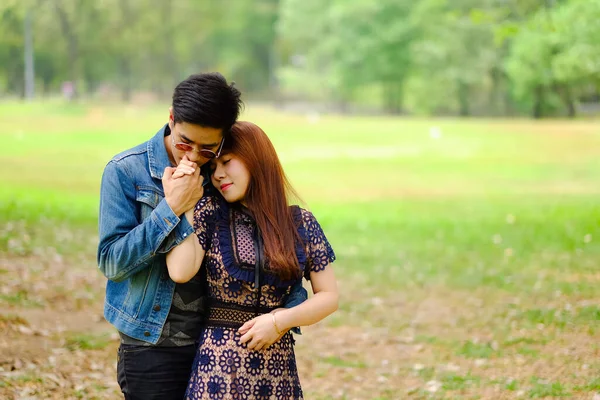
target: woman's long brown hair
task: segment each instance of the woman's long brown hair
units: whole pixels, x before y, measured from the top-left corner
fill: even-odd
[[[250,173],[250,180],[245,197],[245,203],[254,216],[263,238],[265,254],[269,261],[271,270],[277,274],[282,280],[289,280],[300,276],[300,268],[295,250],[295,245],[300,239],[288,201],[288,194],[300,199],[286,177],[276,152],[270,140],[263,130],[255,124],[244,121],[238,121],[233,126],[224,144],[223,153],[232,153],[241,160]]]

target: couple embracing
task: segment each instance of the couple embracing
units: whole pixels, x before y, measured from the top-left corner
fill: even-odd
[[[287,180],[275,150],[266,134],[254,123],[237,121],[242,104],[239,91],[218,73],[191,75],[175,88],[168,122],[148,141],[117,155],[107,164],[102,178],[99,224],[98,266],[108,279],[104,311],[105,318],[119,330],[121,343],[118,351],[117,380],[126,399],[302,399],[293,345],[292,331],[299,333],[299,327],[314,324],[335,311],[338,303],[337,285],[331,265],[336,256],[314,215],[301,207],[288,205],[288,196],[294,193]],[[308,299],[302,284],[302,278],[309,280],[315,295]]]

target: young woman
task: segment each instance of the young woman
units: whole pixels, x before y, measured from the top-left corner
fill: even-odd
[[[220,156],[212,161],[212,183],[220,195],[204,197],[185,214],[197,233],[172,250],[167,256],[168,271],[174,282],[186,282],[196,275],[201,267],[206,268],[209,291],[209,315],[200,340],[185,399],[302,399],[290,328],[314,324],[334,312],[338,306],[338,290],[331,263],[336,257],[313,213],[296,206],[288,206],[288,193],[293,192],[286,178],[274,148],[267,136],[258,126],[248,122],[237,122],[225,142]],[[281,307],[290,287],[303,277],[310,280],[315,295],[296,307],[285,309]],[[173,177],[190,173],[194,169],[182,162]]]

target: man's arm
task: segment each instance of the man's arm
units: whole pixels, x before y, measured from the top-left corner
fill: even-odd
[[[291,288],[290,292],[285,300],[284,307],[287,308],[291,308],[296,306],[307,300],[308,296],[306,289],[302,285],[302,280],[298,280],[298,282],[294,284]]]
[[[192,168],[193,172],[189,175],[175,179],[172,176],[176,168],[166,167],[162,179],[165,196],[147,218],[141,222],[136,197],[135,182],[130,171],[124,165],[112,160],[105,169],[102,180],[100,205],[98,261],[99,268],[107,278],[118,282],[128,278],[147,266],[157,253],[164,253],[194,232],[188,221],[183,221],[178,217],[186,210],[193,207],[203,194],[202,179],[199,175],[199,168]],[[176,229],[177,237],[172,240],[164,241]]]
[[[307,291],[302,284],[302,280],[300,280],[291,287],[291,291],[285,299],[284,308],[288,309],[299,305],[308,299],[308,295]],[[290,329],[294,333],[300,335],[302,334],[300,327],[294,327]]]
[[[144,221],[140,221],[134,181],[126,169],[119,163],[112,161],[106,167],[102,178],[99,219],[99,244],[97,257],[99,268],[107,278],[118,282],[124,280],[146,267],[156,254],[165,239],[179,223],[180,219],[170,208],[165,199],[161,200],[157,206]],[[193,230],[189,227],[190,235]]]

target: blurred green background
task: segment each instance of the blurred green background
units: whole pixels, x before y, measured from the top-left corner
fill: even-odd
[[[167,120],[172,88],[191,73],[216,70],[238,83],[247,104],[242,119],[258,123],[272,139],[291,181],[321,223],[339,258],[335,264],[342,296],[340,311],[297,338],[297,357],[307,399],[434,399],[593,398],[600,395],[600,244],[600,127],[598,121],[600,74],[600,1],[403,0],[318,2],[314,0],[225,1],[7,0],[0,5],[0,294],[0,398],[118,399],[115,365],[118,337],[102,317],[105,279],[96,268],[98,196],[102,170],[113,155],[150,138]]]
[[[170,0],[4,0],[0,6],[0,95],[48,97],[66,90],[68,95],[111,100],[164,99],[178,82],[197,71],[216,70],[236,81],[248,98],[275,101],[281,107],[293,107],[307,101],[318,107],[342,112],[401,113],[433,115],[544,116],[568,116],[597,114],[600,88],[600,0],[337,0],[239,0],[217,1]],[[27,68],[27,60],[34,60],[34,68]]]

